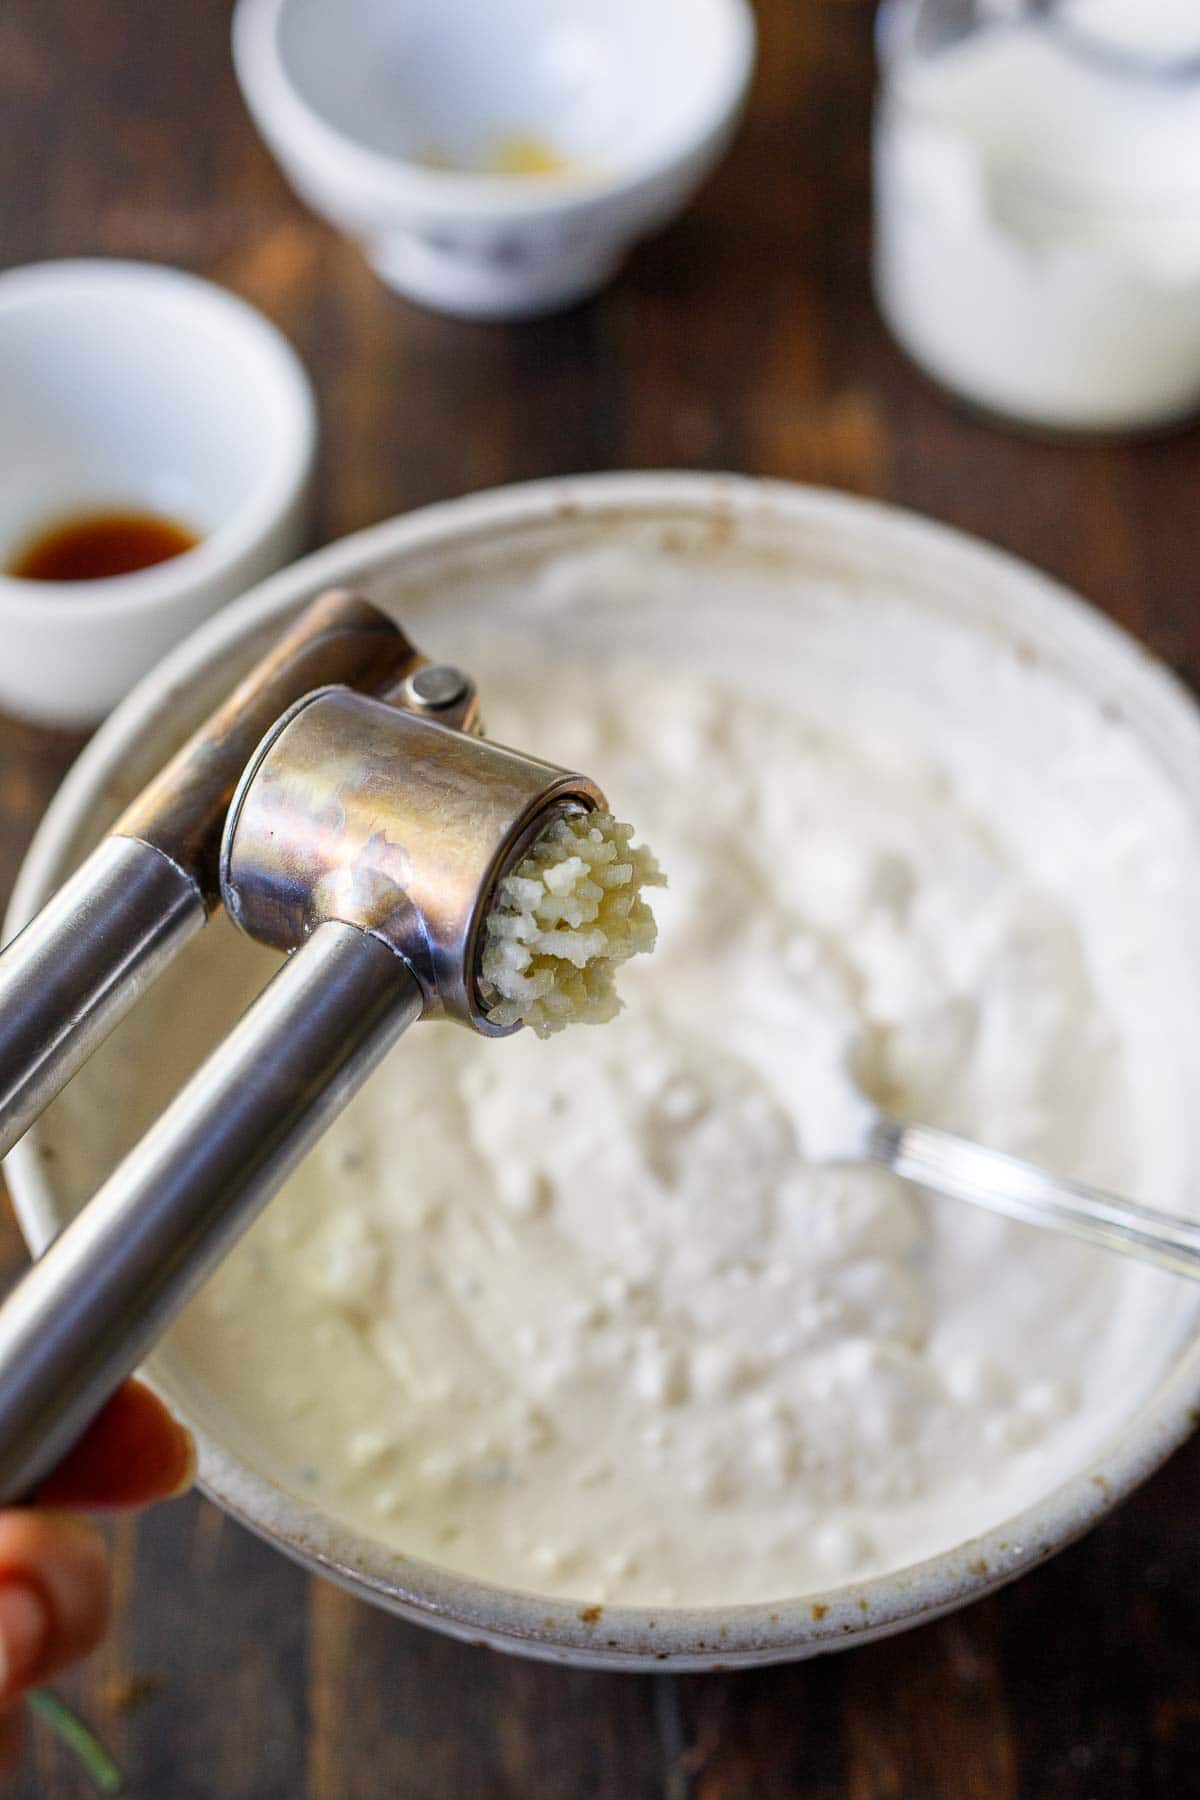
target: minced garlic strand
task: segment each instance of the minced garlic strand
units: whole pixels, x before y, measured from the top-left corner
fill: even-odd
[[[613,978],[618,964],[655,947],[657,925],[641,889],[666,883],[654,857],[645,846],[632,846],[633,828],[602,812],[561,815],[542,833],[514,871],[502,879],[488,920],[481,964],[482,984],[489,1022],[506,1027],[523,1022],[544,1039],[572,1023],[606,1023],[621,1009]]]

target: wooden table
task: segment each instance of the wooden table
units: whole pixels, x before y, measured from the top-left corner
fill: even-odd
[[[1194,572],[1200,565],[1200,433],[1132,448],[1060,447],[1009,436],[966,417],[917,377],[886,337],[870,304],[867,273],[871,7],[852,0],[761,0],[762,58],[748,121],[727,163],[683,222],[641,251],[600,301],[541,324],[500,327],[451,323],[389,296],[355,253],[294,201],[248,123],[229,70],[227,9],[208,0],[6,0],[0,11],[0,255],[7,264],[80,253],[165,260],[207,274],[261,306],[295,341],[318,386],[324,429],[319,528],[322,540],[423,503],[494,483],[584,469],[678,466],[763,472],[895,499],[999,542],[1080,587],[1192,680],[1200,679]],[[1153,1800],[1200,1795],[1200,1441],[1083,1543],[1003,1594],[935,1626],[850,1654],[754,1674],[654,1678],[565,1672],[464,1647],[389,1619],[292,1567],[204,1502],[192,1498],[112,1531],[118,1622],[109,1642],[64,1690],[98,1729],[145,1800],[471,1800],[480,1795],[526,1800],[766,1800]],[[0,725],[0,882],[8,889],[24,845],[79,742],[6,722]],[[40,1732],[13,1792],[25,1799],[87,1792]],[[22,1260],[15,1227],[3,1227],[7,1270]]]

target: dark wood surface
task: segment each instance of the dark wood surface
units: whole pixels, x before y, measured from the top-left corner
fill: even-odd
[[[762,471],[898,500],[993,539],[1080,587],[1194,681],[1200,678],[1195,595],[1200,556],[1200,432],[1135,447],[1067,447],[1010,436],[966,417],[917,376],[888,341],[871,307],[867,274],[871,7],[855,0],[761,0],[762,59],[747,124],[728,161],[686,219],[643,249],[603,299],[545,323],[506,327],[454,323],[415,310],[385,292],[355,253],[294,201],[248,123],[229,68],[227,7],[212,0],[5,0],[0,9],[0,261],[94,253],[168,261],[212,276],[262,307],[294,340],[317,383],[324,428],[319,528],[323,540],[425,502],[497,482],[586,469],[675,466]],[[1044,1570],[965,1613],[888,1643],[805,1665],[730,1676],[640,1677],[563,1672],[467,1648],[388,1619],[291,1567],[206,1503],[192,1498],[112,1531],[119,1620],[107,1644],[64,1689],[119,1757],[135,1797],[241,1800],[469,1799],[722,1800],[785,1795],[834,1800],[1175,1800],[1200,1793],[1200,1443],[1193,1443],[1108,1522]],[[0,721],[0,883],[9,886],[24,845],[79,742]],[[39,1732],[14,1794],[71,1797],[88,1791]],[[10,1274],[22,1253],[7,1219],[0,1246]]]

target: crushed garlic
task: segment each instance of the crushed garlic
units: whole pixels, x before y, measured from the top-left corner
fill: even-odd
[[[666,882],[648,848],[631,844],[634,829],[603,812],[561,815],[541,834],[513,872],[502,878],[488,919],[480,972],[489,1022],[505,1027],[524,1022],[543,1039],[577,1022],[603,1023],[621,1010],[614,982],[615,968],[633,956],[654,949],[656,922],[640,890]]]

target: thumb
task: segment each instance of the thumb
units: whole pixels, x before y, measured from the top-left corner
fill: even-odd
[[[34,1497],[36,1505],[60,1509],[112,1509],[140,1507],[180,1495],[190,1486],[196,1472],[193,1438],[143,1383],[133,1379],[122,1385]]]

